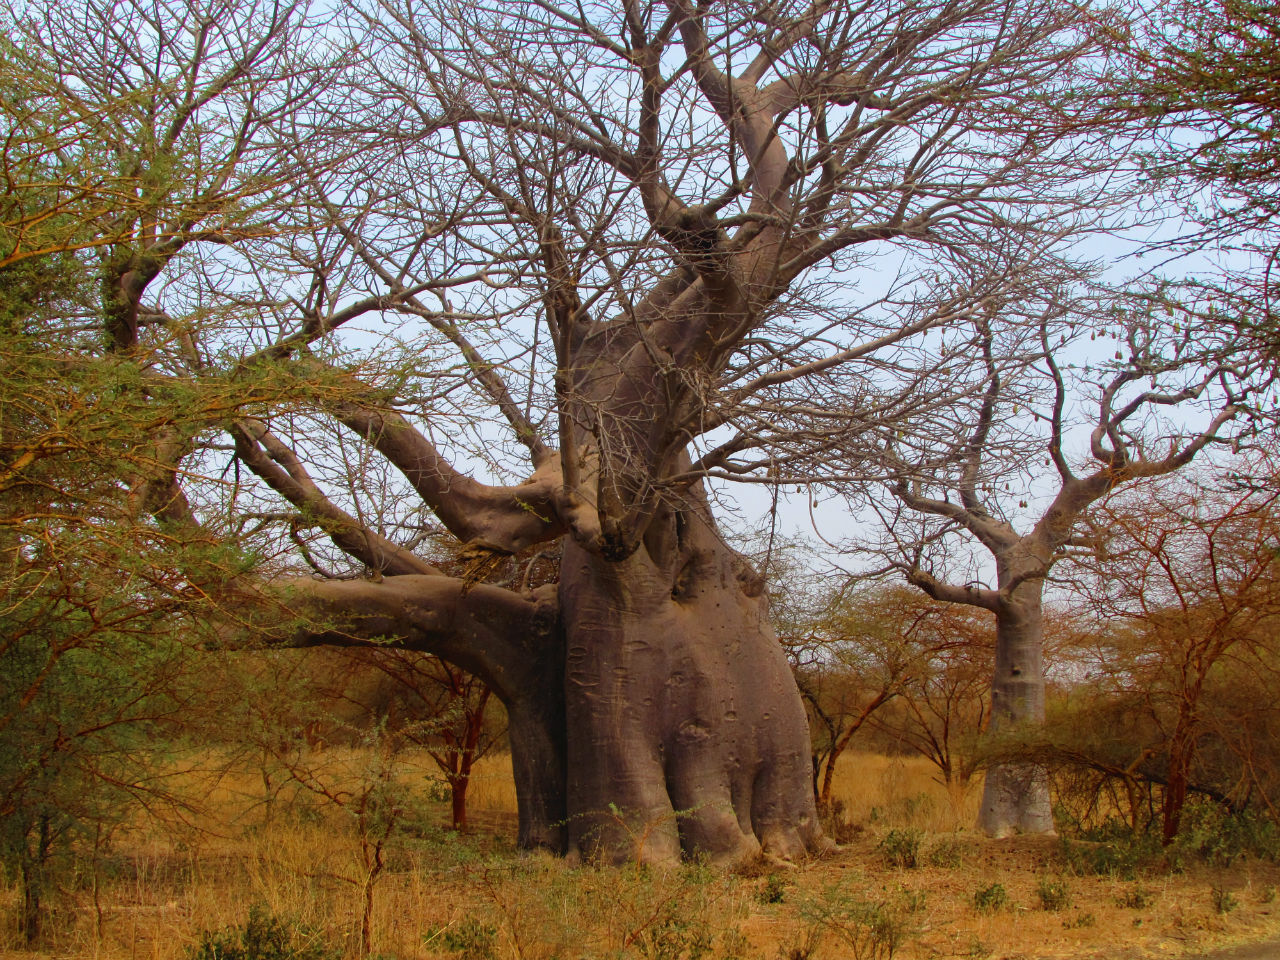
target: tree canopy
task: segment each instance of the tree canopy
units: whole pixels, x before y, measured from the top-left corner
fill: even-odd
[[[434,653],[476,674],[507,704],[524,843],[607,857],[798,855],[825,846],[812,802],[804,708],[771,627],[761,573],[727,542],[711,507],[716,482],[845,486],[884,477],[885,442],[914,448],[931,467],[952,468],[985,439],[1002,366],[1046,373],[1058,389],[1042,417],[1059,426],[1064,378],[1048,346],[1086,333],[1093,273],[1078,244],[1109,227],[1133,185],[1116,165],[1114,137],[1072,117],[1087,59],[1103,51],[1098,12],[1047,0],[710,2],[335,4],[186,0],[40,2],[15,11],[0,89],[5,134],[0,279],[9,284],[60,257],[83,277],[66,303],[30,315],[51,376],[12,381],[25,421],[5,436],[5,489],[42,490],[41,463],[75,479],[77,455],[102,474],[121,522],[167,544],[202,544],[218,561],[173,563],[179,591],[220,600],[219,638],[235,643],[237,623],[276,643],[391,644]],[[1126,469],[1130,409],[1116,388],[1094,437],[1104,469]],[[123,451],[63,440],[63,420],[89,405]],[[1145,326],[1132,335],[1121,387],[1157,374]],[[449,574],[418,548],[445,536],[463,570]],[[553,584],[531,573],[542,562],[559,564]]]

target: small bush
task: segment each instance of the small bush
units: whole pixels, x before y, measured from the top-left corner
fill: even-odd
[[[1137,910],[1146,909],[1154,903],[1154,896],[1150,890],[1140,886],[1126,890],[1116,898],[1117,905],[1125,908]]]
[[[775,873],[767,877],[764,885],[757,895],[759,902],[763,904],[778,904],[783,902],[786,894],[787,884],[781,874]]]
[[[918,828],[891,829],[878,845],[891,865],[901,868],[913,869],[919,866],[919,855],[923,833]]]
[[[862,824],[855,824],[848,816],[845,802],[837,797],[828,803],[820,803],[818,809],[819,817],[825,832],[838,844],[843,845],[853,842],[866,830]]]
[[[1042,910],[1057,912],[1068,908],[1072,902],[1071,890],[1065,880],[1058,878],[1041,877],[1037,884],[1037,894]]]
[[[1205,800],[1194,800],[1184,807],[1180,829],[1172,844],[1165,846],[1154,823],[1146,830],[1135,832],[1126,822],[1112,819],[1092,828],[1079,830],[1075,840],[1063,838],[1060,849],[1060,859],[1065,869],[1077,875],[1105,875],[1135,880],[1141,870],[1157,867],[1176,872],[1183,870],[1188,863],[1202,861],[1218,867],[1227,867],[1243,856],[1280,862],[1280,827],[1270,819],[1250,810],[1231,812],[1221,805]]]
[[[722,931],[719,940],[719,960],[742,960],[749,956],[750,944],[746,937],[736,926]]]
[[[1239,905],[1239,901],[1229,890],[1215,885],[1210,890],[1211,902],[1216,913],[1223,915],[1234,911]]]
[[[975,909],[981,913],[994,913],[1004,908],[1008,903],[1008,893],[1001,883],[995,882],[988,886],[982,887],[975,891],[973,899]]]
[[[929,865],[941,869],[956,869],[963,865],[965,849],[964,844],[956,838],[942,838],[929,851],[926,858]]]
[[[1179,831],[1174,843],[1175,852],[1203,859],[1213,865],[1223,867],[1231,866],[1236,860],[1246,856],[1275,862],[1280,860],[1280,830],[1271,819],[1250,810],[1232,813],[1219,804],[1207,801],[1189,801],[1184,808]]]
[[[964,955],[973,960],[984,960],[992,954],[992,948],[975,935],[971,937],[968,949]]]
[[[289,924],[265,911],[259,904],[251,907],[247,921],[241,927],[203,933],[199,945],[187,950],[188,960],[339,960],[343,951],[325,944],[314,932]]]
[[[1074,842],[1064,837],[1060,842],[1059,861],[1066,871],[1078,876],[1104,876],[1134,880],[1142,869],[1162,862],[1169,863],[1158,839],[1154,834],[1102,834],[1102,838],[1094,839],[1098,832],[1092,831],[1082,836],[1082,842]]]
[[[815,932],[810,941],[816,946],[818,932],[831,934],[842,940],[847,951],[844,955],[856,960],[892,960],[894,953],[918,932],[918,915],[924,908],[924,894],[904,889],[884,900],[863,900],[837,886],[828,889],[820,899],[810,901],[801,908],[801,916],[809,922],[808,930]]]
[[[430,928],[423,936],[424,944],[436,945],[446,951],[459,955],[460,960],[490,960],[495,954],[497,939],[497,928],[474,917],[468,917],[460,922],[437,928]]]
[[[871,809],[869,819],[873,822],[892,822],[901,824],[912,825],[930,816],[934,807],[934,799],[927,793],[921,792],[916,794],[896,797],[883,807],[876,806]]]
[[[779,947],[779,955],[782,960],[810,960],[814,955],[821,940],[822,928],[820,924],[811,922],[807,924],[796,939]]]

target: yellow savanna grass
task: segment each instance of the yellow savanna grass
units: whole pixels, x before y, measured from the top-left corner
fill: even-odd
[[[976,819],[982,781],[980,776],[954,790],[944,786],[935,766],[923,757],[911,755],[890,756],[849,751],[840,758],[833,781],[833,795],[841,804],[844,816],[854,823],[872,824],[878,822],[899,826],[909,826],[933,832],[946,832],[969,827]],[[509,755],[498,755],[481,759],[476,765],[468,795],[470,809],[515,814],[516,802]]]
[[[766,863],[738,876],[704,870],[574,869],[551,857],[516,853],[511,845],[515,804],[507,758],[486,759],[477,768],[471,806],[481,830],[468,839],[447,833],[447,804],[432,799],[429,757],[398,756],[393,787],[404,813],[372,895],[373,952],[400,960],[549,960],[557,956],[682,959],[705,947],[707,960],[731,956],[775,960],[804,947],[824,909],[837,918],[860,903],[897,902],[906,896],[923,905],[898,960],[983,955],[1049,958],[1157,956],[1171,948],[1280,934],[1270,903],[1280,878],[1274,865],[1256,863],[1127,881],[1102,877],[1069,877],[1072,907],[1055,913],[1038,908],[1037,885],[1047,876],[1058,877],[1054,840],[988,841],[966,830],[975,814],[977,788],[954,800],[920,758],[851,754],[841,762],[834,789],[856,839],[831,858],[780,871]],[[192,804],[182,817],[158,809],[119,832],[97,865],[85,860],[56,897],[42,957],[119,960],[182,960],[205,931],[243,924],[253,903],[352,957],[358,955],[370,839],[349,803],[381,768],[368,751],[331,749],[299,759],[341,804],[251,762],[219,763],[214,756],[195,758],[174,781]],[[892,867],[881,844],[892,829],[922,830],[922,868]],[[0,884],[0,956],[26,957],[16,938],[17,887],[11,880]],[[997,881],[1007,890],[1010,906],[994,915],[974,909],[974,892]],[[813,960],[840,960],[852,954],[836,934],[826,929]],[[1210,890],[1229,889],[1239,906],[1228,914],[1217,913]],[[947,865],[926,856],[948,844],[952,854]],[[499,823],[506,836],[494,839],[482,831]],[[1132,908],[1139,889],[1151,904]]]
[[[850,751],[841,756],[833,782],[833,799],[843,804],[843,816],[854,824],[884,824],[889,826],[910,827],[937,833],[966,829],[976,821],[982,783],[981,776],[952,790],[944,785],[936,767],[925,758],[915,755],[888,756]]]

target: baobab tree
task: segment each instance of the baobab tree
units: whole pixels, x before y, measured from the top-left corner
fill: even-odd
[[[133,189],[121,219],[80,217],[101,253],[100,345],[84,357],[137,373],[134,394],[153,400],[158,416],[136,427],[149,453],[133,484],[136,506],[177,535],[235,543],[271,561],[202,587],[238,599],[228,610],[277,643],[392,644],[433,653],[478,675],[507,706],[523,843],[605,858],[795,856],[824,847],[811,796],[805,712],[769,619],[762,576],[725,541],[712,510],[710,479],[800,483],[856,478],[860,438],[975,388],[922,346],[941,328],[965,338],[974,305],[1016,296],[1053,272],[1062,239],[1094,222],[1107,148],[1046,125],[1090,41],[1078,7],[1046,2],[709,2],[341,4],[310,12],[300,6],[85,1],[31,4],[15,23],[15,44],[67,83],[49,90],[101,102],[102,126],[82,114],[82,137],[127,157]],[[444,527],[468,571],[452,577],[414,551],[418,534]],[[557,583],[530,588],[519,567],[548,544],[560,555]],[[162,415],[174,396],[210,398],[184,419]]]
[[[974,362],[986,384],[981,396],[952,412],[952,431],[936,427],[910,438],[889,437],[884,448],[890,483],[878,508],[885,533],[877,549],[892,570],[935,599],[989,610],[997,625],[991,732],[1043,723],[1045,702],[1043,601],[1054,565],[1073,550],[1089,550],[1095,543],[1083,522],[1090,506],[1126,483],[1175,473],[1211,446],[1237,443],[1256,429],[1260,398],[1270,380],[1265,360],[1238,353],[1230,332],[1185,310],[1176,322],[1155,310],[1173,305],[1143,297],[1092,314],[1056,299],[1021,305],[1001,318],[994,310],[973,319],[982,344]],[[1033,764],[999,763],[988,769],[978,826],[992,835],[1054,831],[1045,771]],[[1072,451],[1077,437],[1085,449]]]

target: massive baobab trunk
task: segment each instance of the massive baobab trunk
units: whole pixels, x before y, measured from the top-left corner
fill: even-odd
[[[809,782],[807,722],[784,653],[774,637],[759,576],[721,541],[701,498],[691,496],[659,510],[642,547],[624,560],[610,561],[567,544],[562,566],[561,603],[567,627],[566,682],[569,836],[570,853],[669,861],[683,850],[735,861],[763,850],[789,858],[817,848],[822,843]]]
[[[809,786],[808,729],[797,689],[770,623],[763,583],[753,569],[721,540],[700,492],[658,511],[642,546],[624,559],[610,560],[565,540],[559,588],[547,587],[528,595],[435,575],[404,575],[373,582],[293,581],[288,603],[307,615],[304,625],[291,624],[289,636],[297,643],[359,643],[370,637],[442,656],[483,678],[507,706],[521,845],[608,859],[675,860],[685,852],[733,862],[762,851],[790,858],[825,848]]]

